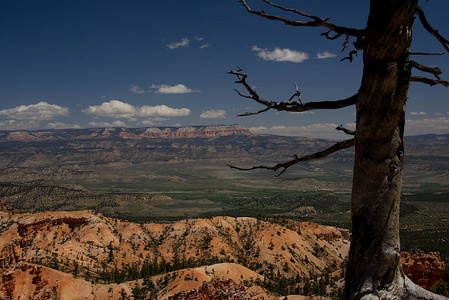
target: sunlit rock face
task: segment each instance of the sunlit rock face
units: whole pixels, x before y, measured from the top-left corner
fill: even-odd
[[[418,284],[422,287],[426,289],[430,289],[430,287],[440,279],[445,278],[441,271],[445,266],[449,265],[449,258],[443,261],[441,257],[439,252],[433,252],[426,254],[411,254],[407,252],[401,252],[401,263],[405,274],[414,282]]]

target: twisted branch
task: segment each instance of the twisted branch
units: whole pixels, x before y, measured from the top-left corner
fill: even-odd
[[[272,6],[285,11],[295,13],[307,18],[312,19],[312,21],[294,21],[280,16],[276,16],[267,14],[263,11],[258,11],[251,9],[245,0],[238,0],[247,10],[249,13],[266,18],[267,19],[280,21],[288,25],[294,26],[311,27],[324,27],[331,31],[335,32],[338,37],[342,35],[346,35],[356,37],[361,37],[365,35],[365,30],[344,27],[333,24],[329,22],[329,18],[322,19],[316,16],[311,15],[303,12],[299,10],[291,8],[286,8],[282,6],[275,4],[268,0],[262,0],[266,3]],[[324,35],[329,38],[329,32],[324,34]],[[335,39],[336,37],[330,38]]]
[[[267,107],[257,112],[247,112],[238,116],[246,116],[258,114],[269,110],[270,109],[274,109],[280,111],[301,112],[320,109],[337,109],[347,107],[355,104],[358,97],[358,93],[348,98],[340,100],[302,103],[301,99],[301,95],[296,84],[296,91],[287,101],[277,102],[264,99],[246,82],[247,74],[241,72],[242,68],[238,67],[238,71],[231,71],[227,73],[234,75],[239,79],[234,83],[242,84],[249,94],[248,96],[235,89],[236,92],[242,97],[252,99],[260,104],[261,104]],[[297,100],[293,100],[296,96]]]
[[[264,169],[271,170],[276,172],[280,169],[284,169],[280,173],[275,176],[277,177],[282,174],[290,167],[301,162],[306,161],[323,158],[326,157],[335,152],[354,146],[355,142],[353,137],[353,139],[338,142],[332,146],[322,151],[300,157],[294,154],[294,159],[283,163],[279,163],[274,166],[264,166],[266,165],[255,166],[248,168],[243,168],[234,166],[227,164],[230,168],[239,170],[243,171],[247,171],[257,169]]]
[[[431,86],[432,86],[440,84],[446,87],[449,87],[449,81],[447,81],[439,79],[432,79],[424,77],[418,76],[413,76],[408,79],[412,82],[419,82],[427,84]]]
[[[410,55],[444,55],[444,53],[437,53],[421,52],[406,52]]]
[[[343,127],[343,125],[341,125],[337,127],[336,130],[339,130],[344,132],[345,133],[349,135],[353,135],[353,136],[355,135],[355,131],[347,129],[348,128]]]
[[[424,12],[422,8],[418,5],[416,11],[417,14],[424,28],[438,40],[446,50],[447,51],[449,52],[449,41],[442,36],[438,33],[438,30],[433,29],[431,25],[428,22],[424,14]]]
[[[415,68],[421,71],[433,74],[439,81],[440,79],[441,78],[437,75],[441,75],[442,73],[441,69],[437,67],[434,68],[422,65],[414,61],[409,61],[410,66]]]

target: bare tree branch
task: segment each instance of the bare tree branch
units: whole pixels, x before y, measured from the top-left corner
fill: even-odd
[[[280,169],[284,169],[280,173],[276,175],[277,177],[284,173],[288,168],[303,161],[307,161],[321,158],[326,157],[335,152],[354,146],[355,142],[354,139],[338,142],[332,146],[322,151],[300,157],[294,154],[294,159],[283,163],[279,163],[274,166],[264,166],[266,165],[255,166],[248,168],[243,168],[234,166],[227,164],[230,168],[239,170],[246,171],[257,169],[264,169],[271,170],[276,172]]]
[[[447,51],[449,52],[449,41],[447,40],[442,36],[438,33],[438,30],[433,29],[425,17],[423,9],[418,5],[417,4],[417,8],[416,12],[424,28],[438,40],[446,50]]]
[[[238,80],[234,83],[242,84],[249,94],[250,95],[245,95],[237,90],[236,91],[241,97],[252,99],[260,104],[261,104],[267,107],[257,112],[248,112],[238,116],[246,116],[258,114],[266,111],[270,109],[274,109],[280,111],[301,112],[320,109],[336,109],[343,108],[348,106],[355,105],[358,95],[358,93],[346,99],[331,101],[326,101],[302,103],[301,98],[301,93],[300,93],[297,85],[295,83],[296,91],[287,101],[277,102],[264,99],[246,82],[247,74],[241,72],[241,67],[236,71],[231,71],[227,73],[237,76]],[[296,101],[292,100],[297,97]]]
[[[413,76],[408,79],[412,82],[419,82],[427,84],[432,86],[440,84],[446,87],[449,87],[449,81],[442,80],[440,79],[436,79],[436,80],[428,78],[417,76]]]
[[[353,61],[353,55],[356,55],[357,57],[357,49],[355,49],[350,52],[348,57],[345,57],[340,60],[341,61],[343,61],[347,59],[351,62]]]
[[[330,40],[334,40],[337,39],[343,35],[342,33],[337,33],[336,35],[332,36],[330,36],[331,31],[330,31],[320,34],[326,37],[326,38]]]
[[[266,108],[256,112],[245,112],[247,113],[236,115],[239,116],[247,116],[259,114],[269,110],[270,109],[272,108],[270,107],[268,107]]]
[[[410,61],[409,63],[411,67],[413,67],[421,71],[433,74],[437,79],[439,79],[441,78],[437,75],[441,75],[442,73],[441,69],[437,67],[433,68],[422,65],[414,61]]]
[[[342,131],[347,134],[350,135],[355,135],[355,131],[350,130],[344,127],[342,126],[344,125],[341,125],[337,127],[336,130],[338,130]]]
[[[409,55],[444,55],[444,53],[436,53],[420,52],[408,52]]]
[[[312,21],[294,21],[280,16],[276,16],[267,14],[263,11],[258,11],[251,9],[245,0],[238,0],[247,10],[249,13],[263,17],[270,20],[275,20],[283,22],[288,25],[294,26],[313,27],[324,27],[334,32],[338,35],[345,35],[357,37],[361,37],[364,36],[365,32],[364,30],[339,26],[333,24],[329,22],[329,18],[322,19],[316,16],[311,15],[295,9],[290,8],[286,8],[273,3],[268,0],[262,0],[272,6],[282,10],[295,13],[300,15],[304,17],[312,19]],[[329,38],[329,33],[325,34],[325,36]]]

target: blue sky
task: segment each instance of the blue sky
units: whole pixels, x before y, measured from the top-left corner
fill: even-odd
[[[236,114],[263,109],[256,103],[240,97],[234,92],[234,88],[242,89],[227,72],[239,65],[248,75],[247,81],[266,99],[285,101],[295,92],[295,83],[299,86],[303,101],[334,100],[346,98],[358,91],[362,71],[361,54],[351,63],[341,60],[351,49],[341,52],[343,39],[331,41],[319,35],[326,30],[319,28],[296,28],[248,14],[236,0],[219,1],[211,0],[118,1],[114,0],[1,0],[0,5],[0,130],[103,127],[189,126],[215,124],[239,124],[256,132],[341,139],[345,136],[333,129],[340,124],[352,127],[355,120],[354,107],[333,111],[315,111],[301,114],[268,112],[250,117],[237,117]],[[413,82],[409,94],[406,134],[449,133],[449,89],[441,86],[432,87]],[[349,27],[364,28],[369,10],[369,1],[295,1],[279,0],[279,5],[292,6],[323,18],[328,17],[336,24]],[[421,2],[429,21],[445,38],[449,37],[447,18],[449,0],[434,0]],[[417,20],[412,51],[443,52],[441,45],[421,27]],[[414,58],[422,64],[441,67],[444,79],[449,80],[449,53],[442,56],[421,56]],[[248,4],[267,12],[279,14],[259,1],[249,0]]]

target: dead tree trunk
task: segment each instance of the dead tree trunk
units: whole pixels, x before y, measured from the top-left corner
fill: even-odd
[[[357,112],[357,124],[355,133],[341,127],[336,128],[356,137],[349,140],[337,143],[329,148],[316,153],[300,157],[296,155],[291,161],[269,166],[262,165],[245,168],[229,166],[240,170],[265,169],[284,172],[289,167],[303,161],[321,158],[342,149],[355,145],[355,153],[351,213],[353,227],[351,245],[346,276],[345,299],[448,299],[429,292],[412,283],[404,274],[400,265],[399,220],[399,208],[403,174],[405,107],[410,82],[420,82],[432,85],[441,84],[449,87],[449,82],[438,78],[442,70],[421,65],[409,59],[414,17],[416,13],[427,31],[437,39],[449,53],[449,42],[430,26],[416,0],[372,0],[366,29],[357,29],[338,26],[329,22],[330,18],[323,19],[296,9],[283,7],[268,0],[262,1],[276,8],[305,18],[309,21],[297,21],[251,9],[245,0],[238,0],[250,13],[272,20],[280,21],[288,25],[300,27],[324,27],[330,30],[322,35],[332,40],[344,35],[346,39],[344,44],[346,48],[350,36],[357,39],[354,49],[347,58],[351,61],[356,50],[363,50],[363,76],[359,93],[342,100],[303,103],[298,88],[288,101],[270,101],[263,98],[246,82],[247,76],[241,69],[229,72],[237,77],[236,83],[240,84],[248,91],[247,95],[237,91],[240,96],[251,99],[265,106],[261,111],[242,115],[254,115],[273,109],[280,111],[293,111],[300,112],[315,109],[335,109],[355,105]],[[412,67],[434,75],[436,79],[410,76]]]
[[[346,278],[345,299],[384,299],[416,297],[420,294],[423,298],[427,292],[423,290],[416,294],[409,291],[412,287],[404,275],[399,262],[400,256],[399,231],[399,208],[402,182],[404,149],[403,138],[405,119],[405,107],[411,73],[409,65],[409,57],[413,22],[418,0],[390,1],[382,1],[376,0],[371,2],[371,9],[364,42],[364,68],[361,86],[356,104],[357,112],[357,125],[355,143],[355,155],[351,213],[353,226],[350,252]]]

